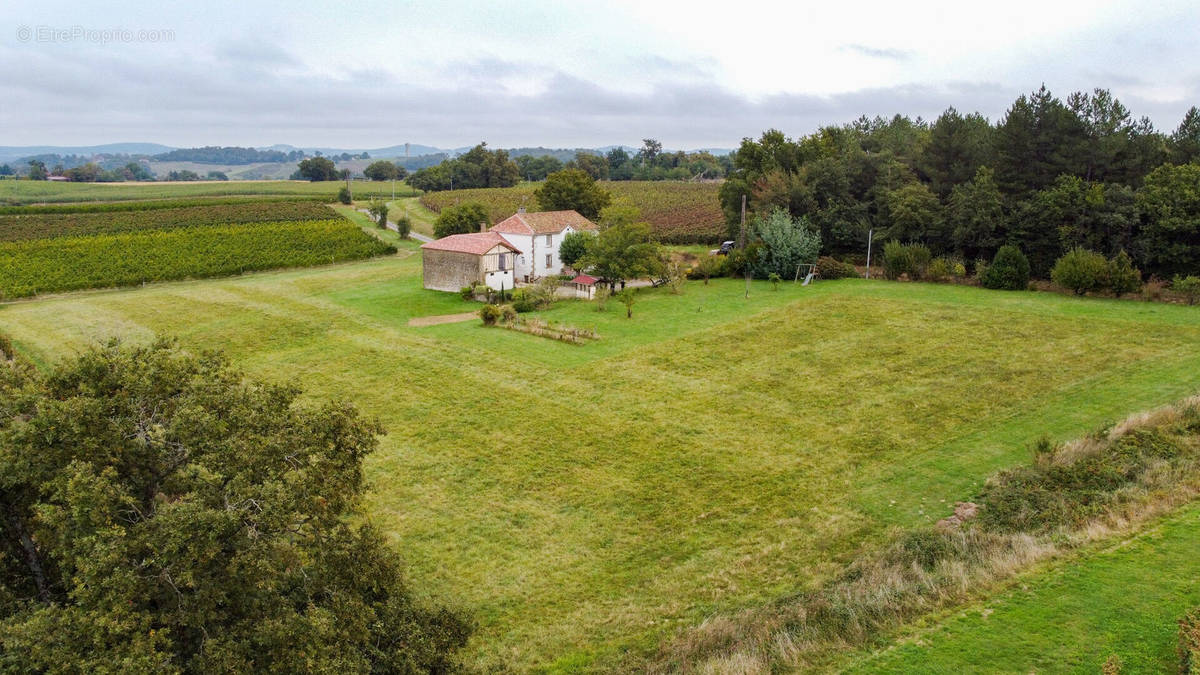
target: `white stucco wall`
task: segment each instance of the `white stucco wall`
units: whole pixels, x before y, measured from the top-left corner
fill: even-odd
[[[495,290],[511,290],[515,287],[513,269],[503,271],[493,271],[485,273],[485,281],[486,285]]]
[[[534,278],[561,274],[563,267],[559,254],[559,248],[565,236],[575,230],[569,226],[561,232],[549,235],[551,243],[547,244],[547,234],[531,235],[500,233],[503,238],[523,253],[518,257],[516,267],[516,279],[523,281],[526,275]],[[552,254],[551,263],[546,265],[546,254]]]

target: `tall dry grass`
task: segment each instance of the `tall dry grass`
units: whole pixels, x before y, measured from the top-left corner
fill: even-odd
[[[714,616],[663,644],[648,664],[623,664],[652,672],[677,672],[749,675],[780,670],[817,668],[830,662],[839,652],[878,644],[900,625],[923,614],[960,603],[1042,561],[1057,557],[1088,543],[1126,533],[1200,495],[1200,397],[1193,397],[1173,406],[1130,417],[1111,428],[1060,446],[1042,445],[1031,464],[991,476],[978,498],[979,517],[964,521],[949,518],[938,527],[912,530],[897,535],[881,550],[854,563],[839,576],[822,587],[778,600],[770,606]],[[1031,499],[1033,506],[1013,507]]]

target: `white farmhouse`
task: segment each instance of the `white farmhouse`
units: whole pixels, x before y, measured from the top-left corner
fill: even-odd
[[[516,278],[520,281],[528,282],[540,277],[562,274],[564,267],[559,256],[559,248],[564,237],[572,232],[597,230],[597,225],[573,210],[538,212],[525,212],[523,208],[515,214],[491,227],[490,232],[497,233],[521,253],[517,255],[515,267]]]

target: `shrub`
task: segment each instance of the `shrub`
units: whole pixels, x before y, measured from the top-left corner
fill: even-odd
[[[816,264],[819,277],[824,280],[831,280],[845,278],[857,278],[860,276],[854,266],[848,263],[839,261],[829,256],[823,256],[818,259]]]
[[[411,220],[405,216],[401,216],[395,221],[397,226],[397,231],[400,237],[406,239],[411,235]]]
[[[709,278],[723,276],[726,272],[727,261],[725,256],[710,255],[701,259],[696,266],[689,270],[687,277],[694,280],[703,279],[707,285]]]
[[[1184,296],[1189,305],[1194,305],[1200,298],[1200,277],[1194,276],[1181,277],[1176,276],[1172,284],[1172,290]]]
[[[475,288],[474,284],[469,286],[465,286],[460,289],[460,295],[463,300],[473,300],[475,293]]]
[[[15,351],[11,341],[6,335],[0,333],[0,361],[6,361],[15,359]]]
[[[1030,267],[1028,259],[1015,245],[1005,245],[998,250],[992,262],[985,266],[985,270],[981,276],[981,284],[987,288],[999,290],[1027,290],[1029,281]]]
[[[501,307],[501,318],[504,323],[511,323],[517,319],[517,312],[512,305],[505,305]]]
[[[517,313],[525,313],[537,310],[537,305],[531,298],[528,289],[521,289],[513,292],[512,299],[512,306]]]
[[[895,280],[906,274],[911,281],[918,281],[925,277],[932,257],[929,249],[921,244],[903,244],[893,240],[886,244],[884,250],[884,266],[885,276],[889,279]]]
[[[966,277],[966,267],[964,263],[960,261],[954,261],[951,272],[955,278],[962,279]]]
[[[343,186],[339,191],[337,195],[338,201],[343,204],[348,205],[352,203],[352,196],[350,190],[346,187]]]
[[[1058,285],[1071,290],[1077,295],[1084,295],[1088,292],[1104,288],[1108,272],[1108,263],[1100,254],[1081,248],[1075,248],[1059,258],[1051,271],[1051,279]]]
[[[926,278],[931,281],[943,281],[950,277],[953,269],[950,261],[944,258],[940,257],[931,261],[927,271]]]
[[[1193,674],[1200,673],[1200,606],[1187,612],[1184,617],[1179,620],[1179,640],[1177,649],[1180,660],[1180,673],[1187,674]]]
[[[1103,438],[1092,441],[1093,446],[1066,452],[1044,440],[1034,449],[1035,458],[1032,464],[999,473],[987,482],[981,495],[980,523],[999,532],[1047,532],[1061,526],[1079,526],[1126,498],[1128,488],[1159,463],[1172,460],[1187,451],[1171,433],[1176,430],[1153,428],[1133,430],[1114,440]]]
[[[1131,259],[1125,251],[1121,249],[1107,264],[1107,284],[1110,290],[1118,297],[1124,294],[1138,291],[1141,287],[1141,271],[1132,266]]]
[[[768,277],[768,280],[772,285],[773,290],[778,290],[779,283],[783,280],[780,275],[774,272],[771,272]]]
[[[500,308],[495,305],[489,304],[484,304],[479,311],[479,314],[484,325],[489,326],[495,325],[497,321],[502,315]]]
[[[1147,301],[1158,301],[1162,300],[1166,286],[1166,282],[1153,277],[1142,286],[1142,293],[1143,299]]]

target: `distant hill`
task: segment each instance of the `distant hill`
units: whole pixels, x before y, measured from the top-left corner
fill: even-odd
[[[152,143],[127,142],[88,146],[0,146],[0,161],[6,162],[37,155],[82,155],[111,154],[152,155],[168,152],[175,149],[171,146]]]
[[[127,142],[87,146],[0,146],[0,163],[13,163],[26,158],[45,155],[76,156],[87,158],[100,154],[121,155],[143,155],[164,162],[194,162],[236,165],[270,163],[296,163],[287,156],[296,157],[296,152],[311,156],[319,152],[324,156],[359,155],[365,151],[373,159],[401,159],[405,157],[405,144],[400,144],[374,148],[345,148],[302,146],[279,144],[249,148],[218,148],[226,152],[214,153],[214,147],[198,148],[181,148],[154,143]],[[603,154],[619,146],[631,154],[637,153],[638,147],[626,145],[608,145],[595,148],[564,148],[530,147],[506,148],[512,157],[551,155],[564,162],[569,161],[579,151]],[[407,155],[410,161],[403,162],[410,170],[436,163],[442,159],[459,155],[468,151],[472,147],[445,148],[409,143]],[[716,155],[730,154],[730,148],[701,148],[687,152],[706,151]],[[240,150],[237,157],[230,155],[230,150]]]

